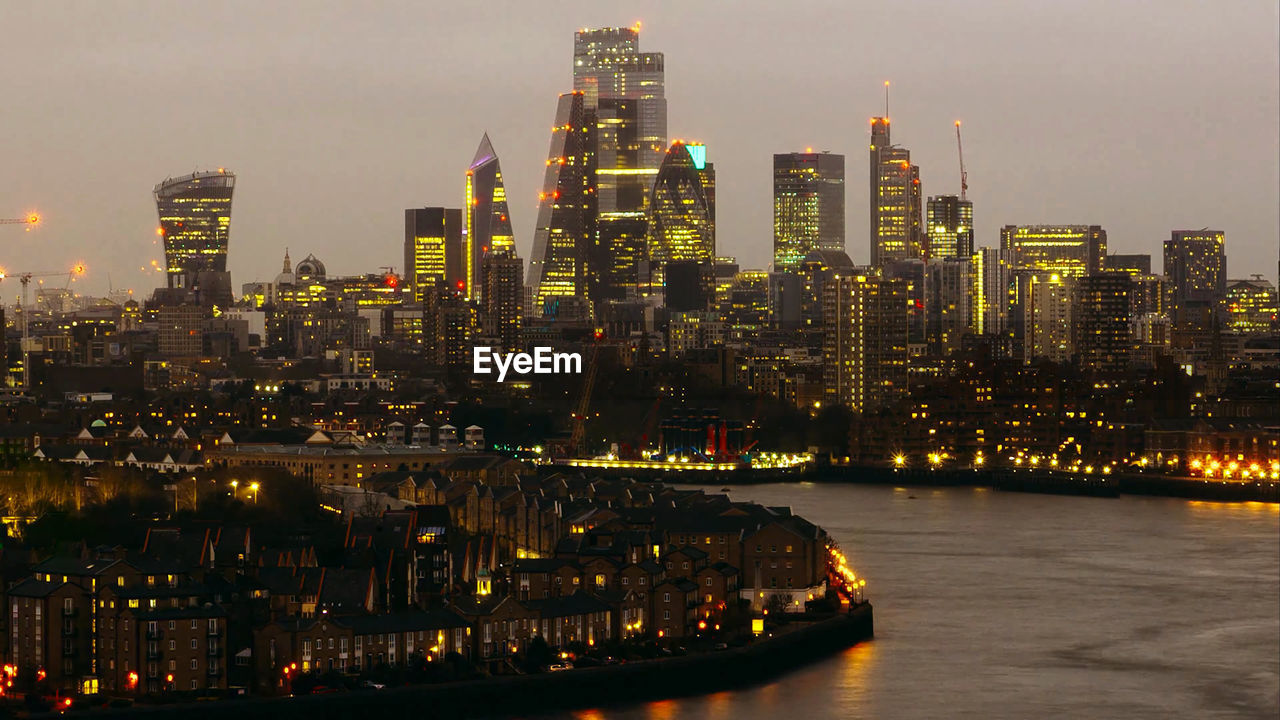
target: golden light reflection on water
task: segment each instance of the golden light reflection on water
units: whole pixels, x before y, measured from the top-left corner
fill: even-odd
[[[570,713],[575,720],[605,720],[606,717],[601,710],[592,708],[593,709],[577,710]]]
[[[1190,500],[1186,503],[1192,510],[1201,513],[1210,513],[1218,515],[1225,514],[1247,514],[1251,515],[1272,514],[1280,514],[1280,503],[1250,501],[1246,502],[1231,502],[1196,500]]]
[[[649,703],[646,707],[647,711],[646,716],[654,720],[675,720],[678,716],[678,705],[676,701],[667,699]]]

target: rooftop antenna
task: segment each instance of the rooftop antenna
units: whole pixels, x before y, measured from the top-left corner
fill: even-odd
[[[885,93],[885,112],[884,116],[886,119],[889,118],[889,97],[890,81],[886,80],[884,83]]]
[[[961,180],[961,192],[960,197],[961,201],[965,201],[967,192],[967,172],[964,165],[962,144],[961,137],[961,122],[957,119],[955,123],[958,153],[959,157],[960,172]]]

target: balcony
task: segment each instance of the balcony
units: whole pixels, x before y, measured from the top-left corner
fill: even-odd
[[[68,607],[64,605],[62,608],[62,615],[65,617],[74,617],[76,614],[76,609],[73,607]]]
[[[158,661],[162,659],[162,652],[157,648],[152,648],[147,650],[145,654],[146,660],[151,661]]]
[[[216,645],[211,645],[208,647],[207,654],[210,657],[221,657],[223,653],[222,648]]]
[[[163,634],[160,629],[156,628],[157,629],[147,629],[145,632],[145,639],[153,641],[160,640]]]
[[[207,675],[210,677],[220,677],[222,674],[222,670],[219,664],[215,663],[210,663],[207,668]]]
[[[73,644],[70,645],[64,644],[62,650],[62,656],[65,658],[69,658],[74,657],[78,655],[78,648]]]

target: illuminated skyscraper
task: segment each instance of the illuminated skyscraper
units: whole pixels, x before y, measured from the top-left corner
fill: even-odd
[[[199,172],[167,180],[155,186],[154,193],[164,245],[168,288],[184,288],[197,292],[200,304],[227,306],[231,303],[230,279],[226,269],[232,199],[236,175],[220,168],[211,172]]]
[[[639,24],[629,28],[584,29],[575,34],[573,67],[574,90],[583,93],[586,110],[595,111],[602,99],[623,99],[636,101],[636,115],[638,122],[636,133],[639,150],[639,167],[655,170],[661,165],[667,145],[667,102],[665,98],[663,54],[654,52],[642,53],[639,49]]]
[[[932,259],[969,258],[973,255],[973,207],[971,202],[952,195],[929,197],[927,205],[927,256]]]
[[[1107,232],[1099,226],[1074,225],[1064,226],[1037,225],[1031,226],[1006,225],[1001,230],[1001,249],[1007,252],[1011,268],[1015,270],[1032,270],[1040,272],[1056,273],[1064,277],[1079,277],[1098,272],[1104,268],[1107,249]]]
[[[831,278],[824,286],[824,335],[823,346],[824,402],[843,405],[857,412],[872,410],[906,395],[908,374],[907,322],[903,308],[906,302],[906,281],[881,278],[871,274],[841,274]]]
[[[593,244],[591,263],[591,297],[593,301],[620,300],[640,293],[641,271],[646,262],[647,211],[650,190],[658,169],[643,167],[639,122],[640,100],[602,97],[598,102],[596,187],[598,196],[597,228]]]
[[[1182,230],[1173,232],[1170,240],[1165,241],[1163,254],[1164,274],[1167,279],[1171,303],[1174,308],[1181,308],[1190,302],[1205,303],[1217,303],[1224,299],[1226,291],[1226,271],[1225,238],[1223,231],[1203,229],[1194,231]]]
[[[845,251],[845,221],[844,156],[840,154],[805,152],[773,155],[774,246],[774,269],[778,272],[796,272],[803,260],[814,251]]]
[[[539,203],[533,250],[528,271],[527,285],[532,293],[531,316],[542,317],[559,304],[557,298],[579,302],[586,297],[588,289],[588,262],[595,231],[596,208],[594,144],[595,114],[585,109],[583,92],[560,94]]]
[[[404,251],[405,273],[416,302],[422,302],[424,292],[439,285],[444,285],[461,290],[465,290],[465,277],[463,269],[462,210],[454,208],[429,207],[405,210],[405,232]]]
[[[909,150],[891,144],[889,117],[872,117],[871,123],[870,168],[870,222],[871,262],[873,266],[880,267],[889,262],[906,259],[922,259],[924,255],[924,240],[921,224],[921,194],[919,167],[911,164]]]
[[[664,286],[664,265],[674,261],[694,261],[708,268],[708,278],[715,258],[715,217],[714,166],[706,161],[706,149],[704,145],[684,142],[677,140],[671,146],[657,176],[650,201],[648,232],[648,250],[651,288],[655,292]]]
[[[514,238],[499,160],[486,133],[483,137],[471,164],[466,172],[465,197],[466,212],[463,233],[464,255],[467,260],[464,270],[465,297],[478,300],[483,291],[479,277],[480,266],[485,254],[490,251],[514,251]]]

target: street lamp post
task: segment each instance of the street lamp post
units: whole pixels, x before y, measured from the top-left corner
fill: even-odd
[[[259,483],[255,481],[250,484],[249,488],[253,494],[253,500],[254,504],[256,504],[259,488],[260,487]]]
[[[238,499],[238,489],[239,481],[235,479],[230,481],[230,485],[232,489],[232,493],[233,499]]]

